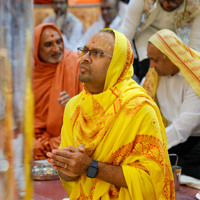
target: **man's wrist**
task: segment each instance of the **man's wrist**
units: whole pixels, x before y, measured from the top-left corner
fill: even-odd
[[[97,176],[98,170],[98,161],[94,160],[92,160],[92,162],[90,166],[88,167],[86,172],[86,176],[90,178],[95,178]]]
[[[58,171],[58,173],[59,177],[68,182],[72,182],[77,180],[80,176],[76,176],[74,177],[68,176],[63,173]]]

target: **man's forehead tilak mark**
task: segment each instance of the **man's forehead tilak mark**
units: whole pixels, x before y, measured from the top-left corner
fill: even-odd
[[[88,48],[98,48],[106,50],[109,50],[112,46],[112,45],[111,41],[106,38],[104,38],[103,39],[102,34],[97,34],[95,35],[89,40],[87,44]]]

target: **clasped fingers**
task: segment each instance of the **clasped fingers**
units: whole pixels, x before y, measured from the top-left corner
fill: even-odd
[[[75,175],[79,176],[85,174],[86,174],[87,169],[91,163],[92,161],[92,160],[87,154],[85,150],[83,145],[78,148],[71,146],[66,147],[62,149],[54,149],[51,154],[49,151],[47,155],[50,158],[49,161],[50,162],[58,169],[69,173]]]

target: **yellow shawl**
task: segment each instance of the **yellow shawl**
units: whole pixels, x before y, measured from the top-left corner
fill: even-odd
[[[76,183],[62,181],[64,187],[70,196],[70,200],[84,199],[101,200],[113,199],[130,200],[132,199],[137,200],[147,199],[149,200],[174,199],[174,191],[173,178],[167,150],[166,145],[166,134],[159,111],[156,105],[146,93],[143,88],[137,85],[131,78],[133,74],[133,69],[132,65],[133,59],[133,54],[131,46],[122,33],[115,31],[115,45],[112,59],[107,74],[103,93],[93,95],[84,89],[81,93],[70,100],[66,107],[64,115],[64,123],[62,129],[62,136],[60,149],[70,145],[77,147],[81,144],[84,144],[89,156],[98,161],[122,166],[124,176],[129,188],[118,187],[103,181],[97,178],[92,179],[82,175]]]
[[[200,97],[200,53],[188,47],[179,39],[175,33],[169,30],[165,29],[162,29],[164,30],[159,31],[152,36],[149,40],[151,43],[163,53],[178,67],[182,74],[188,82],[199,97]],[[158,77],[157,73],[154,68],[150,68],[146,76],[143,86],[146,90],[149,95],[153,98],[155,98],[158,82]]]

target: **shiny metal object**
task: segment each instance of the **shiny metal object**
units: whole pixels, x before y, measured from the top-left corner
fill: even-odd
[[[179,191],[180,189],[180,180],[182,167],[177,165],[178,163],[178,156],[175,154],[169,154],[170,157],[174,157],[176,158],[175,163],[176,164],[172,165],[172,169],[174,180],[174,185],[175,191]]]
[[[36,164],[32,166],[32,178],[35,180],[52,180],[59,179],[59,178],[58,174],[56,170],[52,168],[52,165],[48,164]]]
[[[172,166],[172,168],[174,179],[174,183],[175,191],[179,191],[180,189],[180,184],[181,170],[182,168],[179,166]]]

